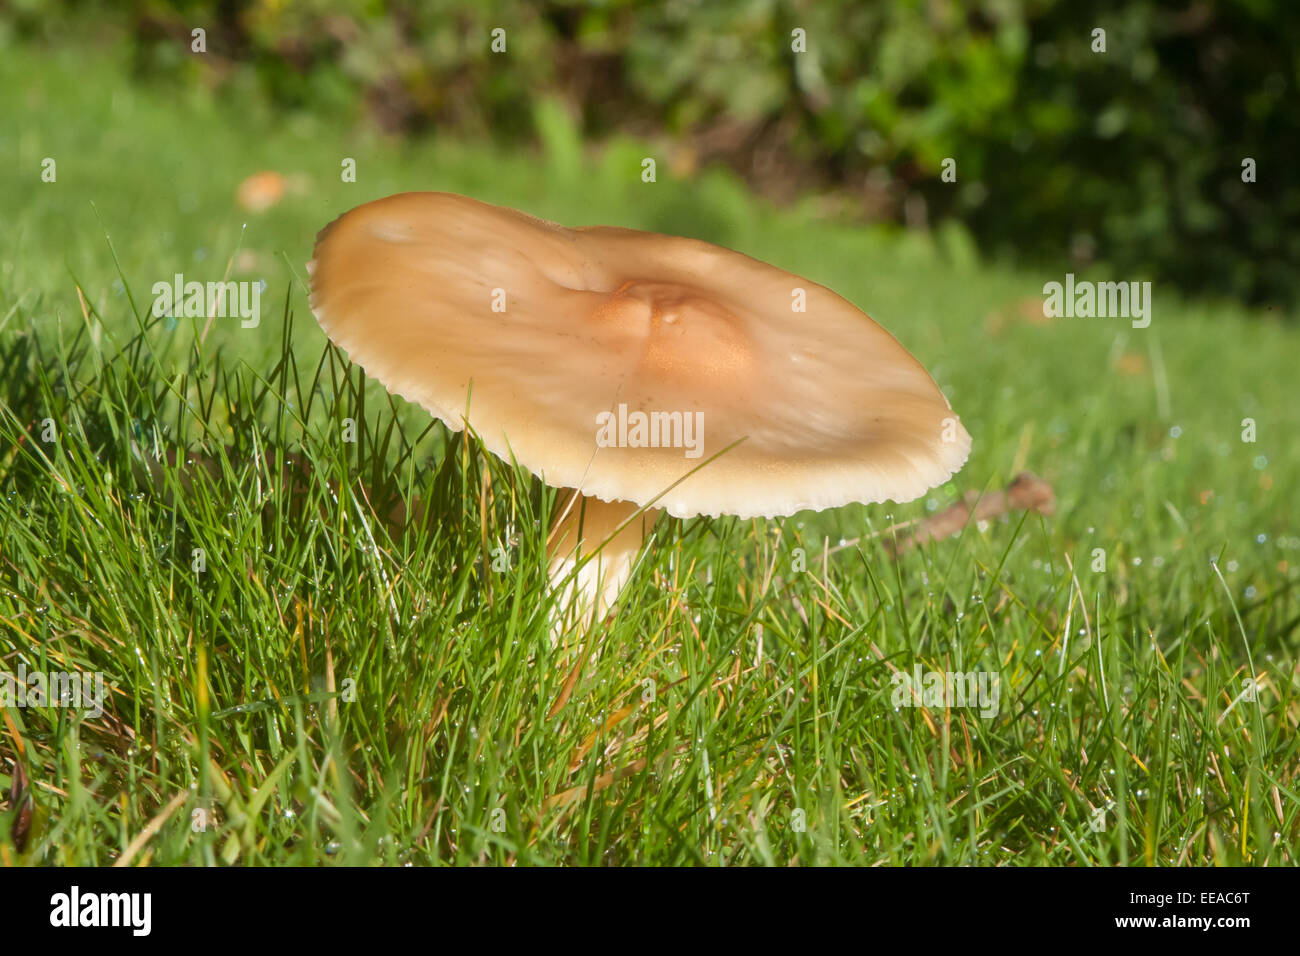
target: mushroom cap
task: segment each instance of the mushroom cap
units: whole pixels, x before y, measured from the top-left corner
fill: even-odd
[[[734,251],[696,240],[610,227],[568,228],[456,194],[402,193],[356,207],[320,231],[311,264],[311,307],[328,337],[389,390],[425,407],[455,431],[468,424],[493,454],[517,462],[554,487],[570,487],[603,500],[652,503],[678,518],[699,515],[777,516],[862,502],[913,500],[957,471],[969,455],[970,438],[928,373],[892,336],[852,304],[822,286]],[[800,288],[806,297],[806,312],[793,309]],[[639,411],[654,427],[635,431]],[[670,447],[634,447],[657,437]]]
[[[252,212],[262,212],[279,202],[284,197],[287,181],[283,175],[275,171],[260,171],[249,176],[238,185],[236,196],[240,207]]]

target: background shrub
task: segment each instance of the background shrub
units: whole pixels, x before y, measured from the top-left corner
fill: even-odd
[[[1100,11],[1066,0],[910,0],[866,5],[858,0],[668,0],[420,2],[413,0],[132,0],[125,15],[138,70],[183,84],[261,83],[283,105],[363,114],[386,129],[523,143],[537,140],[539,108],[557,99],[567,105],[584,143],[622,132],[661,138],[679,176],[712,162],[726,163],[774,199],[832,190],[859,216],[919,225],[940,220],[962,221],[985,251],[1081,269],[1093,263],[1126,278],[1166,279],[1185,291],[1232,296],[1256,303],[1297,302],[1300,233],[1290,227],[1300,212],[1300,188],[1290,173],[1300,140],[1294,103],[1300,44],[1300,6],[1281,0],[1170,3],[1143,0]],[[20,29],[40,30],[48,7],[10,2]],[[189,54],[189,31],[198,25],[208,30],[208,55]],[[506,29],[507,54],[490,53],[490,32]],[[947,157],[956,160],[956,183],[939,178]],[[1257,182],[1242,182],[1242,161],[1257,163]],[[793,30],[806,33],[806,53],[791,52]],[[1106,52],[1092,51],[1096,28],[1106,32]],[[70,1],[65,12],[94,6]]]

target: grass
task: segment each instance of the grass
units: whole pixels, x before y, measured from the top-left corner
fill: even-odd
[[[447,141],[391,142],[318,117],[274,115],[257,103],[133,86],[112,54],[73,44],[59,49],[2,48],[0,86],[18,92],[0,127],[6,229],[0,237],[0,670],[103,672],[110,699],[100,719],[63,707],[0,708],[0,789],[24,766],[36,809],[23,848],[11,841],[16,808],[0,809],[0,862],[26,864],[793,864],[1294,865],[1300,825],[1296,694],[1300,530],[1294,522],[1299,406],[1290,395],[1300,331],[1278,316],[1182,301],[1158,286],[1150,329],[1113,319],[1041,319],[1041,285],[1066,273],[978,262],[957,233],[895,234],[837,220],[822,202],[772,210],[723,174],[642,184],[639,160],[655,143],[574,148],[561,118],[548,117],[548,150],[517,156]],[[779,264],[842,292],[890,329],[933,373],[976,440],[971,462],[950,484],[909,505],[858,506],[781,520],[663,522],[623,604],[583,664],[549,642],[543,541],[555,494],[366,380],[326,343],[307,310],[302,275],[315,230],[352,204],[419,187],[459,191],[573,224],[603,222],[698,235]],[[892,559],[885,528],[944,508],[965,491],[1000,488],[1027,467],[1055,486],[1055,515],[1014,515]],[[233,277],[268,281],[261,326],[149,318],[149,286],[174,274],[215,281],[231,263]],[[893,706],[891,674],[924,670],[997,672],[1002,693],[996,717],[961,708]],[[261,167],[296,176],[284,203],[255,218],[234,208],[235,185]],[[338,181],[344,156],[358,159],[358,183]],[[386,520],[394,505],[419,501],[407,522]],[[57,159],[57,183],[38,180],[45,156]],[[295,489],[274,462],[301,461]],[[1255,702],[1241,697],[1252,671],[1261,685]],[[509,571],[493,571],[494,548],[509,555]],[[184,467],[200,451],[218,467]]]

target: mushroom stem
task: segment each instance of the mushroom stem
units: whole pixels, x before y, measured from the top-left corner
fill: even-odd
[[[552,589],[558,593],[555,616],[552,625],[552,639],[558,644],[561,636],[574,625],[584,632],[594,620],[602,620],[629,578],[642,544],[659,516],[659,509],[640,509],[635,503],[622,501],[608,502],[573,491],[558,506],[548,542],[549,567],[548,574]]]

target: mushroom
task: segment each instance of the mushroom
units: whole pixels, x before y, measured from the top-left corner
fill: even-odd
[[[245,210],[260,213],[279,203],[285,194],[287,181],[285,176],[275,171],[260,171],[244,179],[238,186],[236,195],[238,205]]]
[[[423,406],[454,430],[469,426],[493,455],[519,463],[552,487],[574,490],[561,498],[548,547],[550,577],[573,624],[603,618],[632,570],[643,540],[659,515],[772,517],[860,502],[911,501],[958,470],[968,457],[971,439],[926,371],[888,332],[831,290],[742,254],[701,241],[611,227],[568,228],[458,195],[422,192],[395,195],[356,207],[320,231],[311,264],[311,307],[327,336],[390,390]]]

